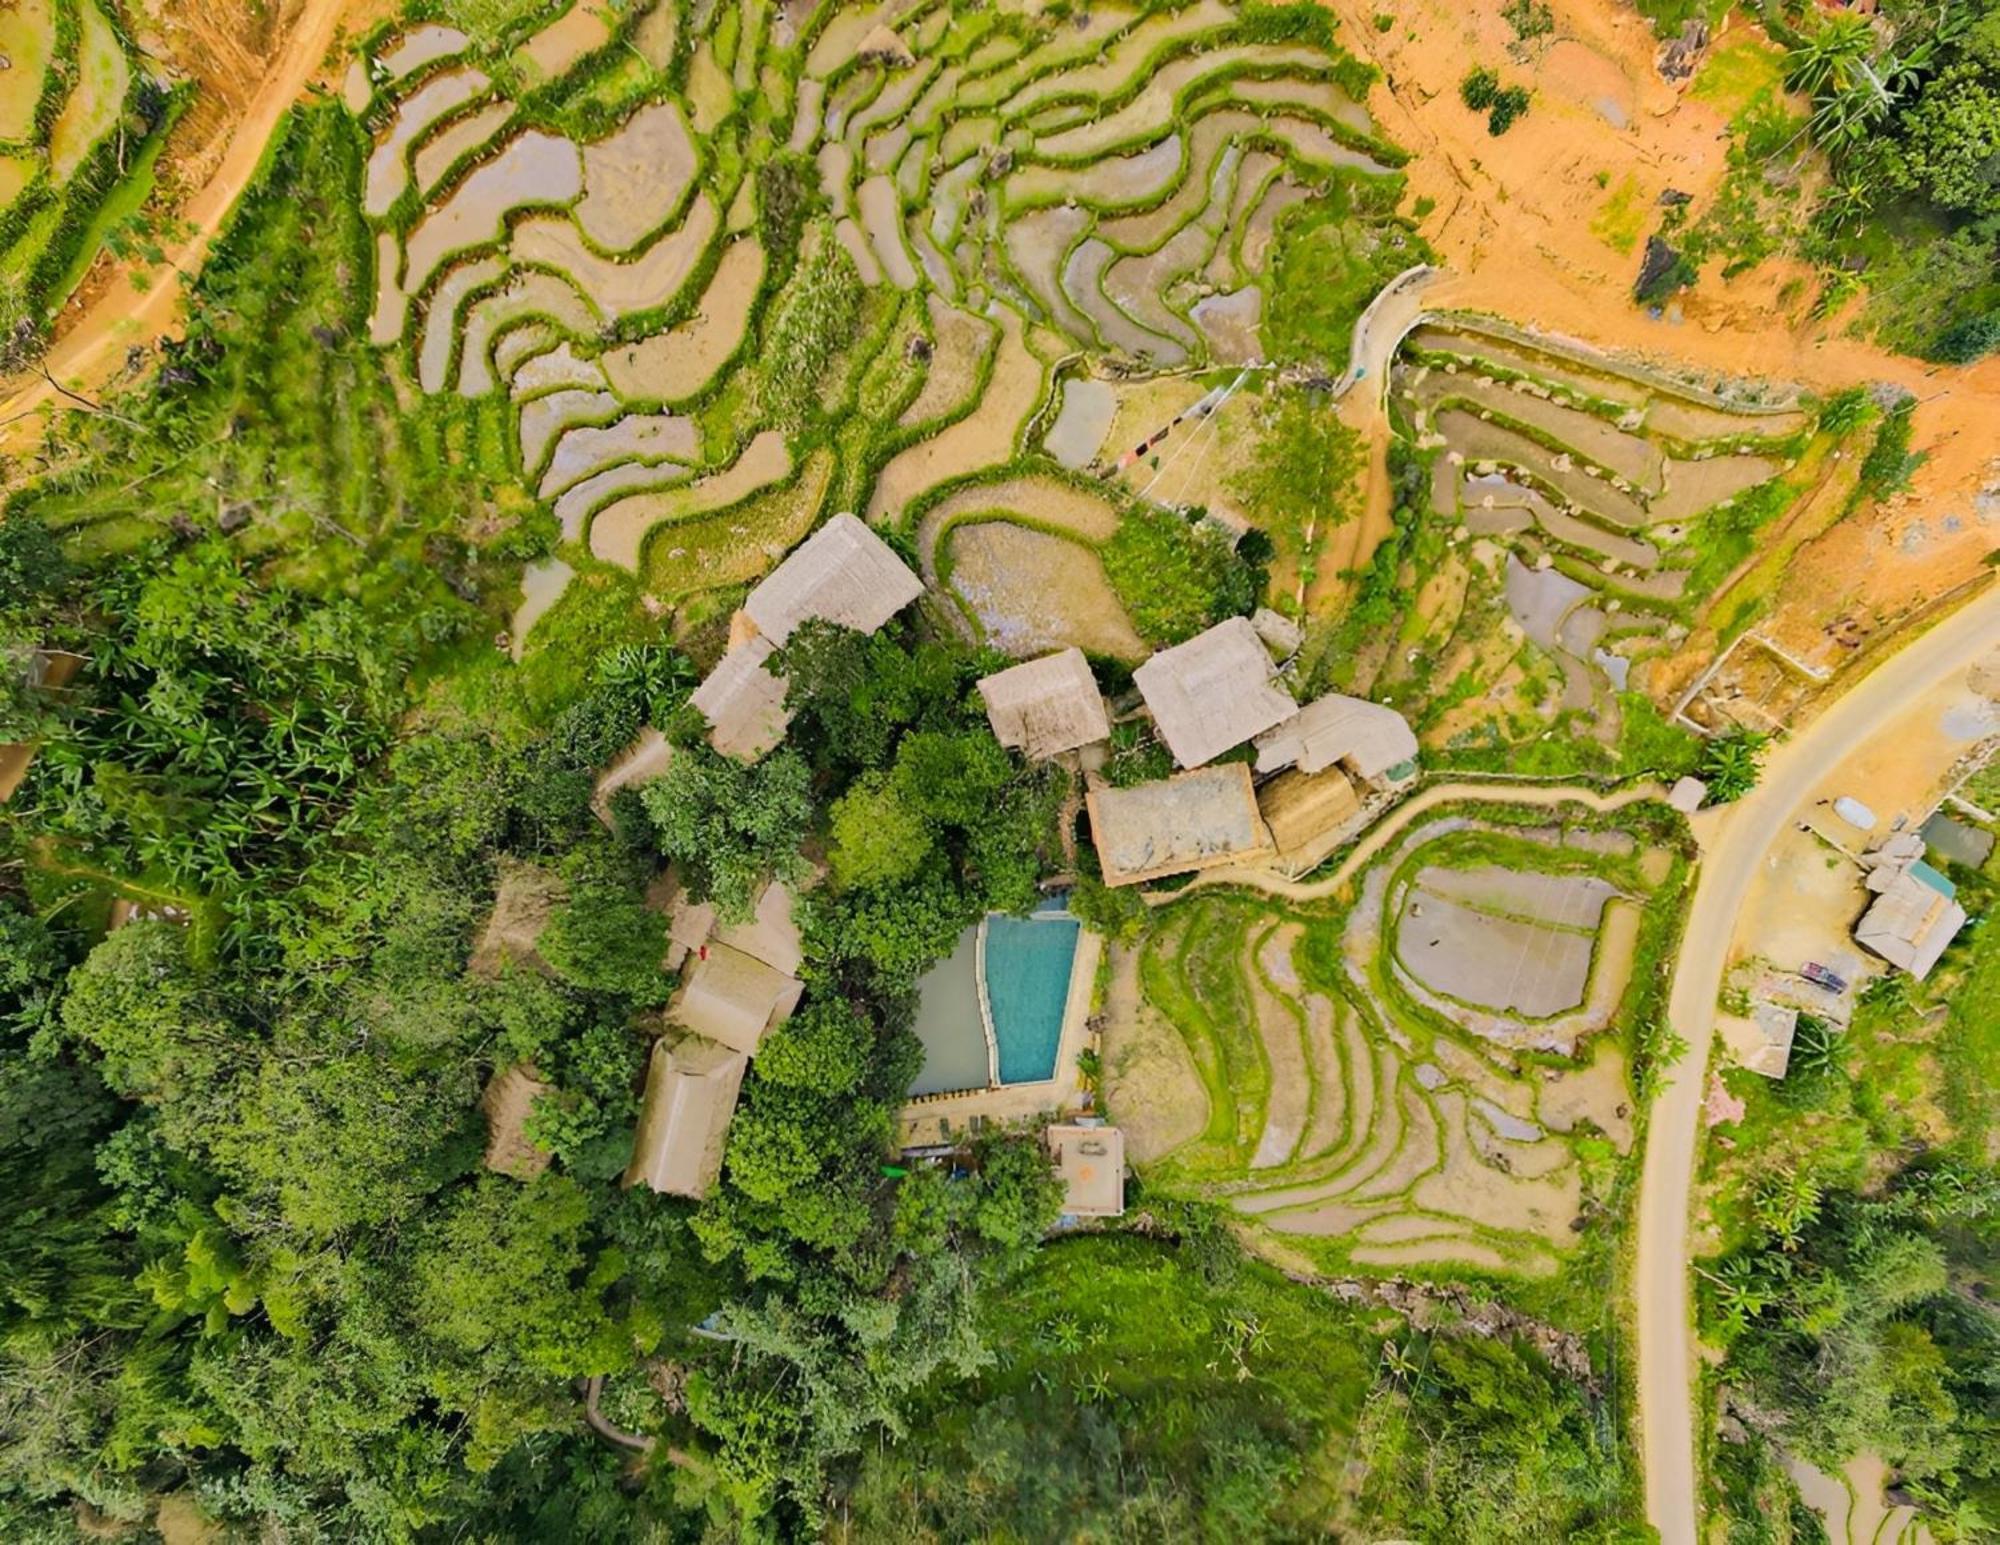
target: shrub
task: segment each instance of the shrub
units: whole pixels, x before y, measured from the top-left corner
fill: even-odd
[[[1467,73],[1461,83],[1460,90],[1461,99],[1468,108],[1474,111],[1484,111],[1492,106],[1499,94],[1500,88],[1499,78],[1495,72],[1484,67],[1475,67]]]
[[[2000,346],[2000,311],[1964,318],[1943,332],[1930,351],[1932,358],[1945,363],[1962,364],[1977,360]]]

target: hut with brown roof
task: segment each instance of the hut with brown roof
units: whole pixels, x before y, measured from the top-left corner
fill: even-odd
[[[1361,812],[1359,797],[1345,771],[1338,764],[1311,774],[1291,768],[1262,783],[1257,790],[1257,802],[1276,848],[1279,866],[1294,873],[1315,866]]]
[[[744,1054],[693,1036],[670,1045],[664,1039],[654,1044],[631,1160],[624,1177],[625,1186],[643,1184],[655,1191],[698,1199],[706,1195],[720,1171],[729,1127],[748,1060]]]
[[[1126,885],[1271,854],[1273,841],[1261,817],[1248,766],[1239,762],[1175,775],[1167,779],[1126,788],[1099,786],[1087,794],[1091,831],[1106,885]]]
[[[485,1089],[480,1104],[488,1126],[488,1140],[483,1161],[490,1170],[524,1181],[533,1179],[547,1169],[553,1155],[529,1139],[525,1129],[536,1099],[554,1088],[542,1079],[532,1063],[517,1063],[496,1072]]]
[[[1309,775],[1339,764],[1353,779],[1366,783],[1401,780],[1413,766],[1419,750],[1417,740],[1403,716],[1392,708],[1360,698],[1330,693],[1301,708],[1296,715],[1257,738],[1257,772],[1262,775],[1293,767]]]
[[[1233,617],[1178,645],[1155,654],[1135,671],[1133,678],[1168,748],[1182,768],[1195,769],[1294,716],[1299,710],[1290,696],[1273,681],[1273,665],[1266,647],[1247,618]]]
[[[1046,760],[1110,738],[1110,725],[1101,694],[1081,649],[1073,647],[983,677],[978,684],[993,732],[1003,746],[1021,750],[1030,760]]]
[[[717,941],[704,945],[666,1012],[670,1021],[693,1033],[713,1040],[752,1056],[769,1030],[791,1016],[804,990],[801,981],[742,951]]]

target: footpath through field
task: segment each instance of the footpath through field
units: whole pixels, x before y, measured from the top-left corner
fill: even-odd
[[[1928,690],[2000,646],[2000,587],[1995,587],[1879,665],[1799,732],[1771,753],[1758,789],[1741,801],[1695,818],[1704,855],[1675,973],[1668,1015],[1687,1048],[1665,1075],[1651,1110],[1642,1178],[1636,1263],[1639,1403],[1648,1516],[1664,1545],[1694,1545],[1698,1535],[1693,1385],[1695,1370],[1689,1291],[1689,1210],[1699,1115],[1718,998],[1732,938],[1753,879],[1773,843],[1812,793],[1876,740],[1894,736]]]
[[[0,450],[19,450],[38,441],[43,430],[36,410],[64,395],[55,384],[88,395],[116,373],[128,348],[149,343],[176,324],[184,283],[200,272],[211,243],[257,172],[278,123],[325,61],[350,0],[308,0],[284,48],[271,63],[269,74],[233,131],[227,150],[208,181],[192,195],[180,213],[190,230],[161,263],[123,271],[72,326],[65,330],[44,359],[47,373],[0,384]]]

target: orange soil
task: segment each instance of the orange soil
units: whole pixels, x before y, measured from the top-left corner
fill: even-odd
[[[1692,194],[1698,212],[1726,173],[1726,113],[1661,79],[1654,66],[1656,39],[1638,14],[1608,0],[1551,0],[1557,27],[1526,66],[1507,54],[1515,38],[1494,0],[1404,0],[1387,35],[1374,29],[1374,0],[1332,0],[1345,46],[1372,58],[1384,72],[1368,103],[1387,135],[1411,151],[1410,198],[1436,201],[1420,226],[1450,272],[1425,295],[1430,306],[1486,311],[1595,344],[1713,369],[1719,374],[1789,380],[1825,393],[1863,382],[1894,382],[1919,397],[1912,448],[1927,454],[1909,493],[1847,521],[1801,551],[1770,626],[1815,636],[1824,622],[1858,606],[1886,620],[1975,577],[2000,534],[1973,514],[1973,494],[2000,480],[1990,428],[2000,404],[2000,356],[1971,367],[1931,367],[1844,335],[1845,318],[1812,321],[1784,313],[1809,301],[1813,289],[1801,264],[1776,258],[1726,282],[1713,270],[1679,298],[1680,324],[1653,319],[1628,300],[1640,252],[1621,253],[1590,228],[1612,193],[1630,176],[1644,205],[1640,239],[1657,226],[1656,199],[1669,186]],[[1535,88],[1532,109],[1499,139],[1459,101],[1457,87],[1471,60]],[[1386,529],[1386,507],[1371,513],[1356,535],[1369,544]]]

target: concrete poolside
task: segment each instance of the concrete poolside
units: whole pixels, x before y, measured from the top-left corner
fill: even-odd
[[[916,1097],[904,1106],[899,1116],[899,1145],[905,1148],[947,1145],[961,1141],[977,1120],[982,1124],[1004,1124],[1077,1107],[1083,1094],[1078,1058],[1095,1040],[1088,1021],[1104,944],[1101,936],[1080,928],[1052,1079]]]

